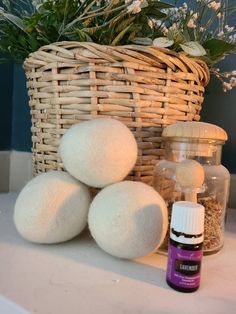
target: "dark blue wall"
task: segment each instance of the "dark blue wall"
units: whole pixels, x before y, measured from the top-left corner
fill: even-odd
[[[11,148],[11,129],[12,125],[11,121],[12,111],[12,101],[13,79],[13,65],[3,64],[5,65],[0,65],[0,120],[1,118],[0,127],[0,150],[7,150]]]
[[[236,173],[236,87],[232,90],[227,93],[223,92],[221,83],[216,79],[212,79],[210,83],[207,88],[205,96],[205,100],[201,114],[201,120],[207,122],[213,123],[218,125],[225,129],[228,134],[229,138],[223,149],[222,163],[228,168],[231,173]],[[229,71],[236,68],[236,57],[235,55],[226,59],[220,66],[223,71]]]
[[[11,65],[7,64],[5,65],[0,65],[0,93],[1,97],[0,104],[0,116],[1,120],[0,127],[0,150],[6,150],[13,149],[21,151],[30,151],[31,147],[31,138],[30,129],[31,125],[30,116],[30,110],[28,104],[28,99],[26,87],[26,81],[24,72],[21,65]]]
[[[26,80],[24,71],[21,65],[14,65],[12,99],[13,103],[12,112],[12,129],[11,148],[15,150],[22,151],[31,151],[31,126],[30,113],[30,109],[28,105],[28,99],[26,85]]]

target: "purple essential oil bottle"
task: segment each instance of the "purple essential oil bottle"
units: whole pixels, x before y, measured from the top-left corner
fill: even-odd
[[[166,279],[169,286],[178,291],[183,292],[194,292],[199,288],[200,282],[201,263],[203,254],[202,252],[204,225],[204,216],[205,208],[201,205],[196,203],[184,201],[180,201],[173,204],[170,228],[170,237],[168,249],[168,259]]]

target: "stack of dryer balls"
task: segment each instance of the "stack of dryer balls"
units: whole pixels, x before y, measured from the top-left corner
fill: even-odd
[[[27,240],[39,243],[55,243],[67,241],[81,233],[88,221],[90,232],[99,246],[108,253],[119,258],[135,258],[149,254],[158,248],[163,241],[167,228],[167,209],[164,201],[154,189],[144,183],[128,181],[122,181],[134,167],[137,157],[137,144],[131,131],[119,121],[111,119],[95,119],[90,121],[80,123],[70,128],[61,139],[59,151],[64,165],[67,172],[59,171],[53,171],[39,175],[30,181],[23,189],[19,195],[15,206],[14,221],[18,232]],[[91,199],[88,186],[103,188],[96,196],[91,204]]]

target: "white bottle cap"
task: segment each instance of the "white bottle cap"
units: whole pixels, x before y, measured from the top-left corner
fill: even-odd
[[[174,241],[186,244],[198,244],[203,242],[204,220],[205,209],[201,204],[191,202],[183,201],[173,203],[172,214],[170,228],[170,236]]]

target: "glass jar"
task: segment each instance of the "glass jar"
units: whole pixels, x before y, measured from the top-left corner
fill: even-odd
[[[167,127],[163,133],[163,137],[165,145],[165,151],[164,160],[160,161],[155,165],[153,186],[161,195],[167,203],[169,214],[169,223],[171,216],[172,204],[177,201],[184,200],[184,194],[177,182],[175,176],[176,167],[182,160],[191,159],[197,161],[201,164],[204,170],[205,177],[203,187],[198,190],[197,201],[205,207],[204,239],[203,246],[203,250],[204,254],[211,254],[220,250],[223,245],[223,237],[225,224],[226,208],[228,199],[230,176],[228,171],[221,163],[221,158],[222,146],[227,138],[227,135],[223,129],[207,123],[199,122],[180,122],[175,125]],[[161,249],[166,251],[169,238],[169,230]]]

